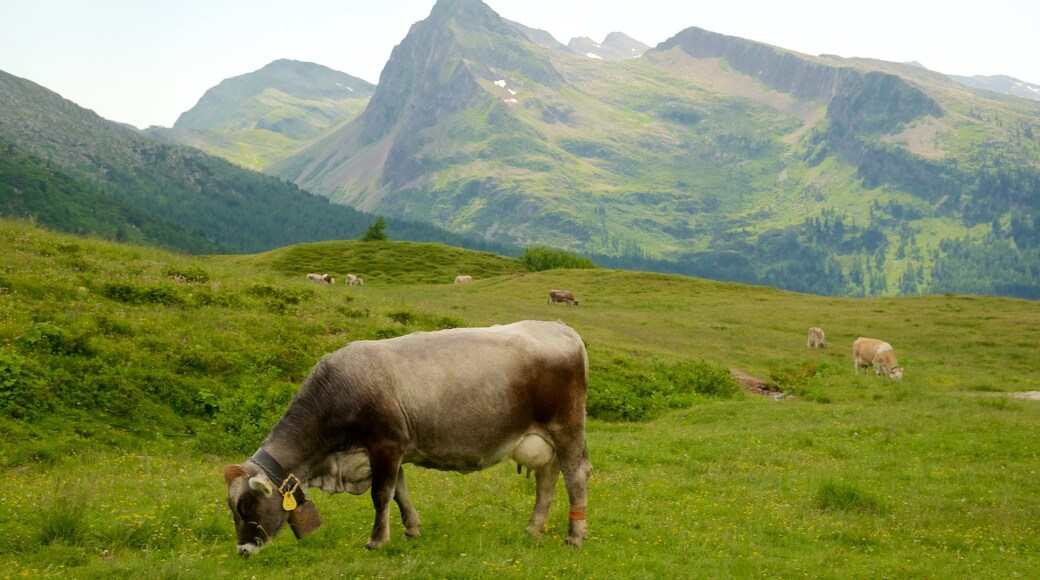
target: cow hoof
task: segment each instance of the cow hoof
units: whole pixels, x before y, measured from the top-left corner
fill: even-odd
[[[387,543],[387,540],[378,540],[373,538],[369,540],[365,547],[368,550],[378,549],[379,548]]]
[[[420,537],[421,533],[419,528],[410,528],[405,530],[405,536],[408,538],[415,538]]]
[[[567,537],[566,544],[576,549],[580,549],[582,545],[583,538],[579,536],[575,537]]]
[[[527,533],[531,536],[535,538],[539,538],[542,534],[544,530],[544,524],[540,525],[530,524],[526,529]]]

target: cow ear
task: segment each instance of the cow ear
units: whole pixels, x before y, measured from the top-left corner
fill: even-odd
[[[225,466],[223,474],[227,486],[229,487],[237,478],[247,475],[247,473],[241,465],[234,465],[230,464]]]
[[[250,489],[266,497],[270,497],[273,492],[273,486],[266,476],[262,474],[249,478],[249,485]]]
[[[288,521],[293,532],[297,539],[301,539],[305,536],[311,533],[321,526],[322,521],[315,505],[312,501],[307,500],[298,505],[296,509],[290,512]]]

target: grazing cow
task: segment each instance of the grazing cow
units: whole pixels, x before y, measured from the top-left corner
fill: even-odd
[[[350,286],[360,285],[364,285],[364,280],[361,278],[353,274],[347,274],[346,276],[347,284]]]
[[[329,284],[334,284],[335,280],[332,276],[326,273],[310,273],[305,276],[309,280],[317,282],[323,282]]]
[[[456,284],[461,284],[470,282],[474,279],[469,275],[459,275],[455,277],[454,282]]]
[[[873,365],[876,375],[886,374],[892,379],[902,379],[902,369],[898,364],[894,351],[889,343],[876,339],[860,337],[854,341],[853,348],[854,363],[857,374],[861,368]]]
[[[562,290],[554,289],[549,291],[549,297],[548,304],[553,304],[559,302],[565,302],[572,305],[579,306],[579,301],[574,296],[572,292],[568,290]]]
[[[818,327],[810,327],[808,333],[807,348],[826,348],[825,335],[823,329]]]
[[[564,476],[570,507],[567,543],[579,548],[588,531],[585,516],[588,479],[592,469],[584,436],[588,359],[581,337],[562,322],[522,321],[508,325],[423,332],[378,341],[356,341],[324,357],[311,371],[286,411],[251,458],[242,464],[224,467],[228,503],[235,523],[239,554],[250,555],[273,538],[287,520],[298,538],[312,532],[322,523],[313,504],[303,493],[310,486],[327,492],[361,494],[370,488],[376,516],[367,548],[377,548],[389,541],[390,499],[398,503],[407,537],[419,536],[421,521],[409,497],[402,466],[405,462],[433,469],[473,472],[510,459],[536,473],[536,498],[527,531],[536,536],[544,530],[560,470]]]

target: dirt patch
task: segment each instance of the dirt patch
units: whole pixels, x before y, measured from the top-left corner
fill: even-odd
[[[1025,392],[1021,392],[1009,393],[1010,396],[1016,398],[1034,400],[1040,400],[1040,391],[1029,391]]]
[[[730,368],[730,372],[733,377],[741,383],[745,391],[777,400],[787,397],[780,387],[771,381],[767,381],[753,377],[737,369]]]

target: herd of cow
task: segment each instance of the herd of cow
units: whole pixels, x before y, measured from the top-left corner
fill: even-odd
[[[321,517],[304,490],[314,486],[330,494],[345,492],[358,495],[370,490],[376,515],[367,548],[376,549],[389,541],[390,500],[397,502],[407,538],[420,535],[421,520],[410,499],[403,469],[405,463],[436,469],[464,472],[479,471],[508,459],[536,474],[536,498],[527,531],[536,536],[544,531],[559,475],[563,474],[570,507],[567,543],[578,548],[588,533],[585,518],[588,479],[592,470],[584,435],[589,362],[582,338],[563,322],[525,321],[485,328],[463,328],[417,333],[384,340],[358,340],[322,358],[313,368],[286,411],[248,461],[224,467],[228,504],[235,523],[239,555],[253,555],[287,523],[299,539],[321,526]],[[873,366],[876,374],[898,379],[903,375],[890,344],[862,336],[853,342],[854,370]],[[579,304],[571,291],[550,289],[548,303]],[[827,347],[822,328],[810,327],[807,348]],[[334,285],[332,275],[312,273],[306,279]],[[359,277],[347,274],[348,285],[364,284]],[[471,283],[472,276],[459,275],[454,284]]]
[[[888,342],[873,338],[859,337],[853,343],[853,353],[854,367],[857,373],[863,368],[873,366],[875,371],[876,375],[886,375],[892,379],[902,379],[902,369],[899,365],[892,347]],[[808,332],[807,347],[812,348],[826,348],[825,332],[820,327],[811,327]]]

